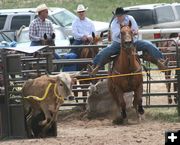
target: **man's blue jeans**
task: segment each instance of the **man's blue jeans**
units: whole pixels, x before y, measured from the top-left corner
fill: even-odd
[[[30,47],[31,46],[37,46],[41,45],[41,41],[31,41]]]
[[[154,44],[147,40],[136,40],[134,44],[137,50],[137,51],[141,51],[146,52],[151,56],[156,59],[162,59],[163,57],[162,53],[160,52],[159,48],[157,48]]]
[[[120,53],[120,43],[113,41],[111,45],[105,48],[97,54],[93,61],[93,63],[96,67],[96,65],[101,66],[106,65],[104,64],[108,61],[106,60],[110,60],[110,56],[115,55]],[[154,58],[156,59],[160,59],[164,57],[163,56],[162,54],[156,46],[149,41],[145,40],[138,40],[134,42],[135,48],[136,46],[137,51],[141,51],[146,52]]]
[[[69,53],[75,53],[77,56],[78,59],[80,57],[80,53],[82,48],[73,48],[75,49],[71,49]],[[83,41],[81,40],[74,40],[73,44],[71,45],[79,45],[83,44]]]

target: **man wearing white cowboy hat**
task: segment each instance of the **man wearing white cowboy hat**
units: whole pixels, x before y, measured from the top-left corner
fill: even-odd
[[[88,9],[88,7],[85,8],[84,5],[80,4],[79,4],[77,8],[78,9],[74,11],[77,12],[87,11]]]
[[[52,34],[54,33],[53,26],[51,21],[47,19],[48,15],[48,6],[47,8],[46,4],[42,4],[38,6],[37,5],[36,12],[38,13],[38,17],[31,22],[29,28],[29,37],[31,41],[31,46],[36,46],[41,45],[41,40],[45,39],[44,38],[44,34],[46,34],[48,38],[51,38]]]
[[[92,32],[96,33],[95,32],[95,27],[93,23],[90,19],[86,17],[86,12],[88,9],[88,7],[85,8],[84,5],[81,4],[80,3],[75,11],[76,12],[78,17],[73,21],[72,26],[72,32],[74,39],[73,45],[78,45],[90,43],[93,39],[92,36]],[[79,48],[77,49],[73,49],[69,52],[74,53],[77,55],[78,58],[81,51],[81,49]]]
[[[136,36],[138,32],[138,26],[135,20],[132,16],[128,15],[127,14],[128,11],[125,11],[122,7],[118,7],[115,11],[115,17],[111,24],[112,40],[112,44],[104,49],[96,55],[93,61],[93,66],[89,66],[89,72],[91,75],[95,75],[98,71],[101,66],[105,65],[106,62],[110,60],[110,56],[115,55],[120,53],[120,47],[121,39],[120,26],[129,24],[129,21],[131,21],[131,27],[132,31],[134,34]],[[163,56],[159,49],[150,42],[146,40],[137,40],[137,37],[134,37],[134,44],[136,47],[137,51],[142,51],[148,53],[152,59],[150,61],[158,66],[159,69],[162,70],[168,68],[164,65],[167,65],[168,62],[163,60]]]

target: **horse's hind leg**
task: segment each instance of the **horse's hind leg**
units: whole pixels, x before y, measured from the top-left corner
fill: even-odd
[[[174,89],[174,92],[178,91],[177,90],[178,85],[177,87],[178,84],[177,83],[173,83],[174,87],[173,85]],[[178,95],[176,95],[178,94],[174,95],[174,101],[177,105],[177,101],[178,97],[177,99]]]
[[[166,73],[165,71],[165,79],[167,80],[171,78],[170,74],[171,76],[171,71],[167,71]],[[167,92],[170,92],[171,87],[171,83],[169,82],[167,83],[166,84]],[[168,95],[168,104],[172,104],[172,100],[171,95]]]

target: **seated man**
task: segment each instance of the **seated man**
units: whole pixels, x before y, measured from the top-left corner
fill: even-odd
[[[117,8],[115,12],[115,17],[111,24],[112,40],[112,44],[109,46],[108,46],[101,51],[97,54],[93,61],[93,65],[94,66],[90,67],[90,73],[91,75],[95,75],[98,71],[101,66],[105,65],[105,64],[109,58],[113,55],[119,54],[120,52],[121,35],[120,30],[120,25],[128,25],[130,20],[132,25],[131,28],[134,34],[134,44],[138,52],[139,51],[147,52],[151,57],[147,60],[157,65],[160,70],[163,70],[167,68],[166,65],[168,62],[168,60],[163,60],[163,56],[162,54],[157,47],[154,46],[150,41],[144,40],[137,40],[137,38],[135,37],[138,33],[138,26],[135,20],[132,16],[125,14],[128,12],[121,7],[119,8]]]
[[[31,41],[31,46],[35,46],[42,45],[42,40],[44,40],[44,34],[45,36],[45,33],[48,38],[52,36],[54,32],[53,26],[51,21],[47,19],[48,17],[48,7],[44,4],[39,5],[36,9],[37,14],[38,12],[38,17],[31,22],[29,26],[29,37]]]
[[[89,7],[85,8],[84,5],[80,4],[79,4],[76,11],[78,16],[77,19],[76,18],[72,24],[72,31],[74,39],[73,45],[89,44],[93,40],[92,33],[93,31],[95,34],[95,27],[92,21],[86,17],[86,11],[88,8]],[[79,59],[80,56],[81,50],[82,49],[75,49],[77,48],[70,50],[70,53],[75,53]]]

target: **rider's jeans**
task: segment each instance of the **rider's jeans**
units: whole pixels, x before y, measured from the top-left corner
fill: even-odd
[[[97,65],[102,66],[110,60],[110,56],[115,55],[120,53],[120,43],[113,41],[112,44],[101,50],[95,57],[93,61],[93,65]],[[134,42],[135,48],[136,46],[137,51],[141,51],[146,52],[154,58],[156,59],[160,59],[164,57],[163,56],[162,54],[156,46],[149,41],[145,40],[138,40]]]

